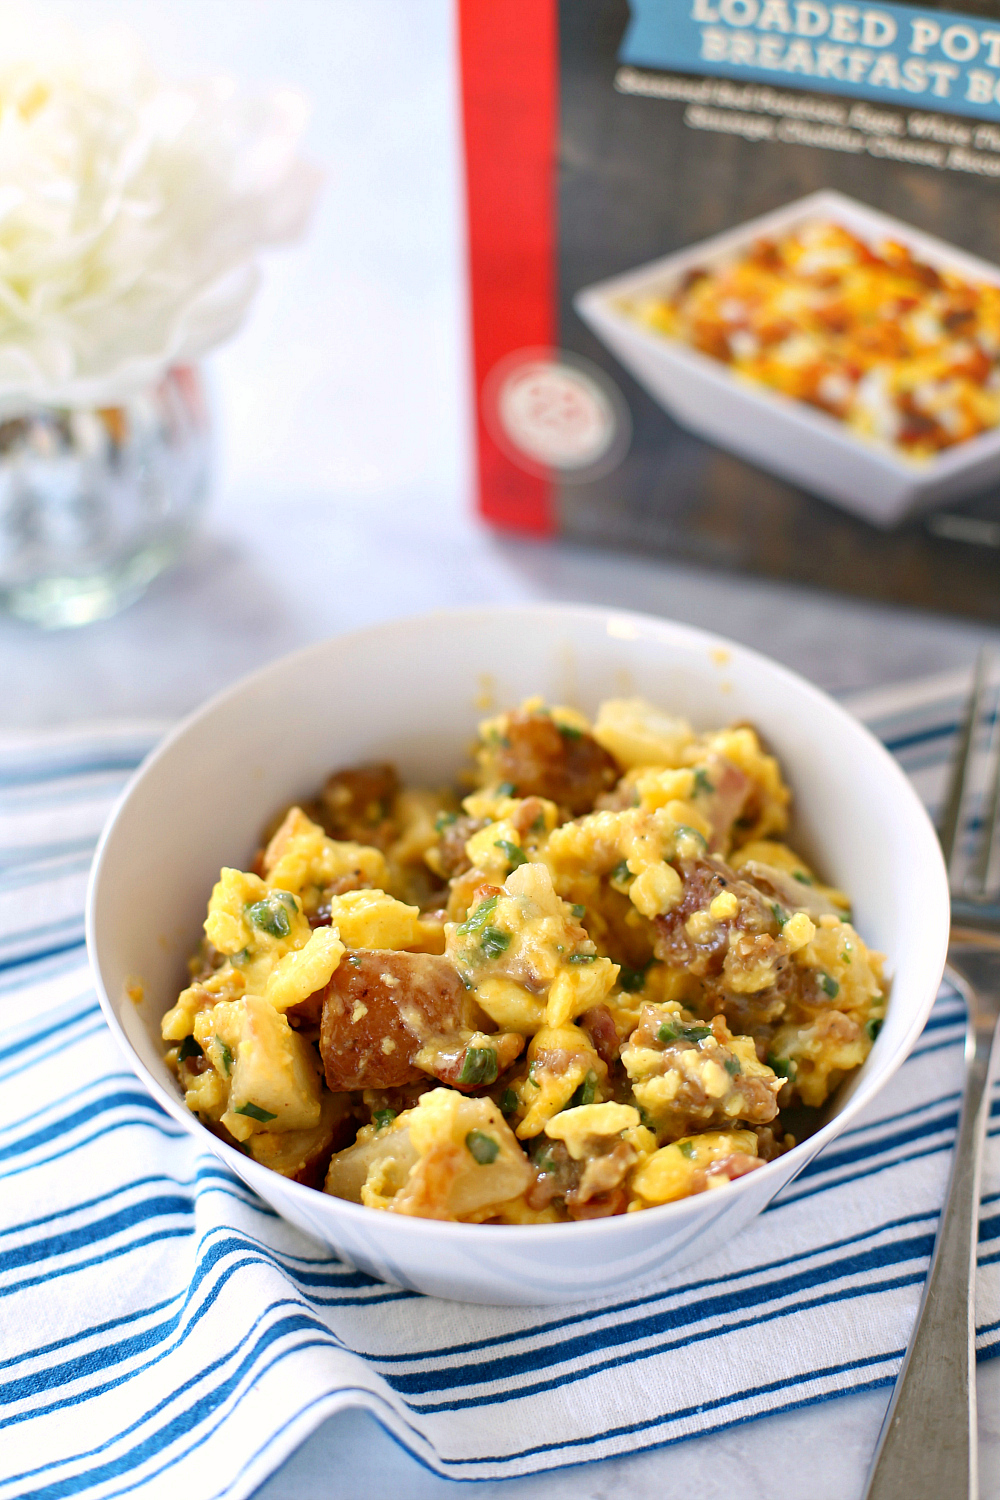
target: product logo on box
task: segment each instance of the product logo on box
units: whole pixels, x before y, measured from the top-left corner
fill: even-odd
[[[563,479],[589,480],[612,469],[625,456],[631,435],[631,419],[623,397],[604,372],[578,357],[547,350],[517,350],[494,367],[483,388],[484,415],[493,436],[506,453],[530,472],[556,473]]]
[[[825,0],[631,0],[632,17],[619,54],[623,64],[781,83],[794,87],[1000,120],[1000,21],[947,11],[932,11],[899,4],[876,5],[829,3]]]

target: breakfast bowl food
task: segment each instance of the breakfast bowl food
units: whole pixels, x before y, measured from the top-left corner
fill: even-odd
[[[103,1006],[133,1065],[156,1098],[287,1219],[369,1273],[417,1290],[479,1302],[547,1303],[612,1291],[709,1252],[754,1215],[859,1111],[905,1056],[932,1005],[948,939],[947,889],[932,827],[904,775],[880,745],[830,700],[772,662],[701,632],[654,619],[582,608],[532,607],[444,613],[382,626],[313,647],[236,685],[179,728],[146,762],[110,822],[94,865],[87,933]],[[479,735],[472,785],[458,785]]]

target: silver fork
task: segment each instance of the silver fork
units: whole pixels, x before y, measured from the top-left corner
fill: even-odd
[[[948,976],[965,997],[969,1016],[965,1049],[966,1078],[948,1188],[917,1319],[883,1424],[868,1480],[865,1500],[979,1500],[975,1368],[975,1287],[982,1148],[989,1108],[990,1059],[1000,1008],[1000,902],[986,891],[1000,808],[1000,709],[994,716],[988,754],[997,758],[984,800],[981,837],[965,878],[958,880],[958,837],[987,689],[987,661],[980,653],[939,828],[952,894]]]

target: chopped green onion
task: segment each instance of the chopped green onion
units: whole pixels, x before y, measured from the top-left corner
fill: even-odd
[[[797,1072],[795,1060],[779,1057],[774,1054],[767,1054],[767,1064],[777,1076],[784,1077],[793,1081]]]
[[[531,825],[531,831],[538,832],[545,830],[545,815],[543,811],[536,816]]]
[[[472,914],[467,917],[466,921],[458,926],[457,932],[463,935],[481,930],[486,925],[496,906],[498,897],[494,895],[481,903]]]
[[[840,985],[833,977],[826,973],[821,971],[817,981],[820,989],[831,999],[836,998],[839,993]]]
[[[590,1071],[572,1095],[564,1108],[569,1109],[593,1104],[596,1090],[596,1074]]]
[[[884,1022],[882,1018],[870,1018],[865,1024],[865,1030],[871,1041],[874,1042],[882,1029]]]
[[[568,964],[581,965],[596,961],[597,954],[576,953],[568,956],[567,960]]]
[[[800,871],[793,871],[793,878],[800,883],[807,886],[812,886],[814,882],[813,878]]]
[[[266,1110],[250,1102],[248,1102],[235,1108],[234,1113],[243,1115],[261,1123],[265,1123],[276,1119],[277,1115]]]
[[[516,786],[514,782],[506,781],[499,784],[496,789],[496,794],[498,797],[511,798],[515,796],[516,792]]]
[[[491,959],[497,957],[507,949],[511,940],[511,935],[493,926],[484,928],[480,941],[481,948],[486,957]]]
[[[257,928],[276,938],[285,938],[290,934],[291,928],[288,908],[290,902],[292,912],[296,909],[294,898],[284,892],[274,891],[260,901],[251,905],[246,908],[246,917]]]
[[[675,840],[679,840],[683,837],[689,837],[693,838],[700,843],[703,848],[707,848],[707,841],[702,833],[688,825],[681,824],[676,826],[675,833]]]
[[[372,1121],[380,1132],[396,1118],[397,1112],[389,1107],[373,1112]]]
[[[515,1092],[512,1088],[506,1087],[500,1097],[499,1106],[501,1110],[505,1115],[513,1112],[517,1109],[519,1101]]]
[[[714,785],[710,780],[706,771],[702,768],[696,768],[694,775],[694,789],[695,795],[708,794],[714,792]]]
[[[355,967],[359,966],[361,962],[360,954],[354,953],[348,955],[346,959],[346,963]]]
[[[742,1071],[741,1064],[738,1058],[734,1056],[730,1056],[725,1059],[723,1065],[728,1073],[733,1077],[739,1076]]]
[[[457,821],[457,814],[453,812],[441,812],[436,817],[434,826],[436,831],[440,833],[447,827],[453,824]]]
[[[705,1039],[712,1035],[711,1026],[693,1025],[688,1025],[681,1022],[664,1021],[660,1026],[657,1032],[657,1040],[663,1044],[675,1041],[686,1041],[697,1042]]]
[[[621,965],[618,980],[621,990],[627,993],[634,993],[641,990],[645,987],[648,970],[655,960],[651,960],[645,965],[638,968],[631,968],[625,965]]]
[[[493,1084],[498,1076],[497,1054],[493,1048],[467,1047],[462,1068],[457,1081],[460,1084],[473,1086]]]
[[[612,882],[623,884],[634,878],[627,861],[623,859],[615,868],[612,872],[611,877]]]
[[[500,1145],[494,1138],[478,1130],[472,1130],[465,1136],[465,1143],[471,1154],[478,1164],[485,1165],[493,1163],[498,1157],[500,1150]]]
[[[575,919],[579,920],[583,918],[586,912],[586,907],[582,904],[575,904],[571,906],[571,912]]]
[[[575,741],[581,739],[583,733],[580,729],[570,725],[559,723],[557,726],[559,732],[564,738]]]
[[[528,857],[519,845],[507,839],[494,840],[494,846],[504,853],[512,870],[529,861]]]
[[[769,906],[780,931],[789,919],[784,913],[782,908],[776,903],[769,903]]]
[[[693,1159],[695,1155],[695,1147],[692,1141],[680,1141],[676,1143],[681,1153],[688,1159]]]
[[[180,1045],[178,1053],[178,1062],[184,1062],[189,1058],[195,1056],[203,1056],[203,1050],[192,1034],[184,1038]]]
[[[233,1054],[229,1047],[216,1036],[214,1039],[219,1049],[224,1071],[226,1077],[230,1076],[232,1072],[233,1062]]]

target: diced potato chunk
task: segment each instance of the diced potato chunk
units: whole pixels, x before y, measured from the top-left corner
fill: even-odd
[[[264,998],[253,995],[238,1001],[221,1003],[197,1016],[194,1035],[218,1074],[229,1081],[229,1099],[221,1121],[237,1140],[245,1140],[257,1130],[307,1130],[316,1127],[320,1118],[320,1082],[309,1045]]]

